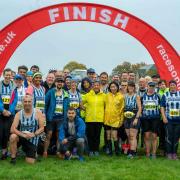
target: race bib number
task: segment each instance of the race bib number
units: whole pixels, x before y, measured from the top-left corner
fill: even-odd
[[[3,104],[10,104],[10,96],[8,95],[2,95],[2,98]]]
[[[130,111],[126,111],[125,113],[124,111],[124,117],[128,118],[130,118],[128,119],[133,118],[134,114],[135,115],[134,113]]]
[[[36,101],[36,108],[42,110],[45,108],[45,102],[43,101]]]
[[[178,109],[170,109],[170,111],[169,112],[171,117],[176,117],[180,116],[180,110]]]
[[[76,109],[79,108],[79,103],[77,102],[71,102],[70,105],[70,107],[72,107]]]
[[[156,104],[153,102],[145,104],[145,109],[148,110],[155,110],[156,108]]]
[[[63,107],[64,106],[60,105],[57,104],[55,109],[55,113],[58,114],[63,114]]]

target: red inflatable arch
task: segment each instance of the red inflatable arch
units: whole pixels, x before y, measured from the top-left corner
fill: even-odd
[[[180,58],[178,54],[175,50],[165,38],[151,26],[136,17],[121,10],[111,7],[97,4],[85,3],[64,3],[47,7],[34,11],[23,16],[17,19],[8,25],[0,31],[0,72],[1,74],[10,58],[18,46],[30,35],[38,30],[47,26],[52,25],[56,23],[60,23],[72,21],[88,21],[97,23],[101,23],[107,25],[112,26],[126,32],[134,37],[142,43],[148,51],[152,57],[155,63],[159,73],[162,78],[167,80],[174,79],[177,81],[178,87],[180,90]]]

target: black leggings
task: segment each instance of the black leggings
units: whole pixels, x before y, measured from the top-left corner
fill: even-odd
[[[91,151],[96,152],[94,151],[99,151],[100,139],[101,129],[102,127],[102,123],[96,122],[89,122],[91,123],[86,123],[86,131],[88,142],[89,147],[89,151]]]
[[[173,153],[177,153],[178,145],[178,143],[180,135],[180,124],[167,123],[165,126],[166,138],[166,151],[168,154]]]
[[[0,146],[2,149],[6,149],[8,144],[10,132],[10,130],[12,123],[12,119],[14,118],[10,117],[6,117],[2,115],[0,115]]]

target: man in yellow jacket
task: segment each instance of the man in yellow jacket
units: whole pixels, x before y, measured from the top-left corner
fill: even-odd
[[[83,102],[85,105],[86,103],[86,114],[85,118],[86,126],[86,132],[88,141],[89,149],[89,156],[97,156],[99,155],[99,151],[100,139],[101,130],[104,120],[105,101],[105,95],[100,89],[100,82],[99,80],[95,80],[93,84],[93,87],[91,91],[85,95]]]

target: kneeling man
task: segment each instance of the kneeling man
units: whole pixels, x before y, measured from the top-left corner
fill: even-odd
[[[35,162],[36,156],[37,148],[39,137],[39,136],[44,130],[44,118],[40,110],[33,108],[33,100],[32,96],[28,95],[25,95],[23,99],[23,109],[16,114],[12,125],[11,128],[10,144],[11,158],[11,163],[15,165],[16,161],[17,148],[21,145],[23,150],[26,154],[26,162],[29,163],[33,164]]]
[[[83,120],[78,116],[76,114],[76,110],[72,107],[71,106],[68,110],[67,114],[67,118],[61,126],[59,130],[59,134],[60,148],[61,153],[64,154],[65,158],[65,159],[69,160],[71,156],[73,148],[76,147],[77,147],[77,153],[80,161],[84,161],[83,155],[84,151],[85,135],[85,124]]]

